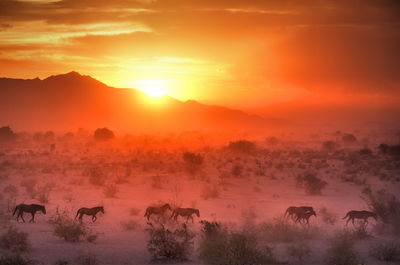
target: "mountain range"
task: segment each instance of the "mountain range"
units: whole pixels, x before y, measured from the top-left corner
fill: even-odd
[[[0,78],[0,126],[8,125],[23,130],[73,130],[79,128],[85,128],[92,129],[100,127],[108,127],[117,131],[136,132],[165,132],[195,130],[263,130],[276,125],[283,125],[284,121],[272,119],[266,119],[256,115],[251,115],[242,111],[219,106],[206,105],[193,100],[183,102],[168,96],[160,98],[151,98],[140,91],[129,88],[117,88],[111,87],[91,77],[74,72],[51,76],[45,79],[22,79]]]

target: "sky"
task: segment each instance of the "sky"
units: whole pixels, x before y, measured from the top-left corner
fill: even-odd
[[[181,100],[193,99],[210,104],[215,104],[244,109],[261,110],[270,106],[326,106],[346,105],[351,106],[396,107],[400,101],[400,3],[396,0],[290,0],[79,0],[24,0],[0,0],[0,76],[19,78],[41,78],[74,70],[82,74],[89,75],[111,86],[123,88],[136,88],[156,96],[166,94]]]

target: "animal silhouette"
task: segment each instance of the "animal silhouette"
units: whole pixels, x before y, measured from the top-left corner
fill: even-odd
[[[16,206],[13,213],[13,217],[15,215],[18,210],[17,216],[17,220],[18,222],[20,216],[23,222],[25,222],[23,215],[24,212],[31,213],[32,217],[30,221],[31,222],[35,222],[34,218],[37,211],[41,211],[44,214],[46,214],[46,211],[45,206],[36,204],[28,204],[30,205],[24,204],[20,204]]]
[[[313,210],[311,211],[304,212],[298,213],[296,214],[295,223],[301,223],[303,220],[308,226],[309,224],[309,219],[311,216],[315,216],[315,217],[317,216],[315,211]]]
[[[104,215],[104,207],[102,206],[97,206],[99,207],[87,208],[83,207],[78,210],[76,215],[75,218],[75,220],[78,216],[79,214],[79,219],[82,224],[83,219],[83,215],[87,215],[92,216],[92,222],[94,222],[98,219],[97,218],[96,216],[98,212],[102,212]]]
[[[347,226],[350,220],[351,220],[353,225],[354,225],[354,221],[355,219],[359,219],[364,220],[364,222],[368,224],[368,218],[372,217],[373,218],[377,221],[377,214],[373,212],[369,211],[361,211],[351,210],[353,211],[349,211],[343,219],[345,219],[347,218],[346,224]]]
[[[194,222],[193,220],[193,216],[191,215],[196,214],[198,218],[199,216],[200,218],[200,213],[198,209],[192,208],[177,208],[175,209],[174,209],[172,214],[170,218],[174,218],[175,221],[177,221],[178,216],[187,217],[186,222],[188,222],[189,218],[192,220],[192,224]]]
[[[314,212],[314,211],[313,207],[309,206],[298,206],[300,207],[295,206],[292,206],[288,207],[284,214],[284,216],[286,219],[290,217],[294,222],[298,216],[304,214],[308,212]]]
[[[144,217],[147,217],[148,222],[149,221],[152,214],[160,216],[159,217],[159,218],[168,210],[172,210],[169,204],[167,203],[159,207],[153,206],[148,207],[145,212]]]

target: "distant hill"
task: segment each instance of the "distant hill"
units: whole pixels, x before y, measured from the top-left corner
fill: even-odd
[[[162,132],[188,130],[217,130],[250,129],[261,130],[276,125],[280,125],[284,122],[277,120],[269,120],[237,110],[219,106],[206,105],[192,100],[183,102],[167,96],[157,99],[149,100],[148,96],[137,90],[110,87],[89,76],[81,75],[75,71],[65,74],[51,76],[43,80],[37,79],[22,79],[0,78],[0,125],[8,125],[25,130],[44,130],[48,129],[71,130],[81,127],[90,129],[107,126],[118,131],[145,132]]]

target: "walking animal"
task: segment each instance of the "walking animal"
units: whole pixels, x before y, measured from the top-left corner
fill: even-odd
[[[18,222],[20,216],[23,222],[25,222],[23,215],[24,212],[31,213],[32,217],[30,221],[28,222],[35,222],[34,218],[37,211],[41,211],[44,214],[46,214],[46,211],[45,206],[36,204],[28,204],[30,205],[24,204],[20,204],[16,206],[13,213],[13,217],[15,215],[18,210],[17,216],[17,220]]]
[[[160,218],[163,214],[164,216],[165,211],[170,210],[172,210],[169,204],[167,203],[159,207],[153,206],[147,207],[146,211],[145,212],[144,217],[147,217],[148,222],[149,221],[152,214],[160,216],[158,217]]]
[[[102,212],[104,215],[104,207],[102,206],[97,206],[99,207],[87,208],[81,208],[78,210],[76,215],[75,218],[75,220],[78,216],[79,214],[79,219],[82,224],[83,219],[83,215],[87,215],[92,216],[92,222],[94,222],[98,219],[97,218],[96,216],[98,212]]]
[[[354,220],[356,219],[360,219],[364,220],[364,222],[368,224],[368,218],[372,217],[373,218],[377,221],[377,214],[373,212],[367,211],[361,211],[351,210],[353,211],[349,211],[343,219],[347,219],[346,225],[348,225],[348,224],[351,219],[353,226],[354,224]]]
[[[284,216],[286,219],[290,217],[293,221],[295,221],[297,216],[304,214],[308,212],[314,212],[314,211],[313,207],[309,206],[302,206],[298,207],[294,206],[289,206],[285,212]]]
[[[298,222],[301,223],[301,221],[305,221],[306,224],[309,225],[309,219],[311,216],[315,216],[315,217],[317,216],[315,211],[314,210],[310,210],[312,211],[309,211],[301,213],[296,214],[295,224],[296,223]]]
[[[178,216],[187,217],[186,221],[187,223],[190,217],[191,219],[193,224],[193,216],[191,215],[196,214],[198,218],[199,216],[200,218],[200,213],[198,209],[192,208],[177,208],[175,209],[174,209],[172,214],[170,218],[174,218],[175,221],[177,221]]]

